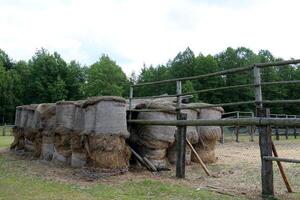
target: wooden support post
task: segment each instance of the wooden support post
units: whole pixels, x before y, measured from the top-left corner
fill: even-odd
[[[276,136],[276,140],[279,140],[280,139],[279,134],[279,128],[280,127],[276,126],[275,131]],[[275,117],[278,118],[278,116],[276,113]]]
[[[220,143],[224,144],[224,139],[225,141],[224,136],[224,128],[225,127],[221,126],[221,134]]]
[[[261,171],[262,191],[262,195],[265,196],[274,196],[273,169],[272,161],[268,161],[263,159],[263,156],[272,156],[272,134],[271,127],[269,126],[258,126],[259,132],[259,141],[261,160]],[[256,116],[259,117],[269,117],[270,113],[269,109],[264,109],[263,107],[262,100],[261,79],[260,68],[255,65],[254,66],[253,70],[254,76],[255,93],[256,111]]]
[[[255,127],[254,126],[250,126],[250,141],[253,142],[254,142],[254,135]],[[254,118],[254,114],[252,111],[251,116],[253,118]]]
[[[176,177],[179,178],[185,178],[185,167],[186,143],[186,126],[179,126],[177,127],[176,138],[176,149],[177,153],[176,166]],[[186,115],[182,114],[179,120],[186,120]]]
[[[286,127],[285,131],[285,135],[286,141],[288,139],[288,135],[289,127]],[[288,118],[288,115],[286,115],[286,118]]]
[[[3,136],[7,135],[6,134],[6,123],[4,123],[3,130]]]
[[[186,140],[185,142],[186,136],[186,126],[177,126],[176,137],[175,136],[176,144],[176,150],[177,154],[176,165],[176,177],[179,178],[185,178],[185,164],[186,144]],[[181,114],[181,96],[177,96],[177,106],[176,108],[177,120],[185,120],[187,119],[186,115]],[[179,95],[183,92],[182,91],[181,81],[176,81],[176,91],[177,95]]]
[[[294,138],[297,139],[297,127],[294,127]],[[296,118],[296,115],[293,117]]]
[[[277,164],[279,168],[281,175],[286,186],[288,192],[291,193],[292,191],[291,187],[286,176],[282,165],[280,161],[277,161]],[[275,157],[278,157],[278,153],[277,152],[274,144],[272,141],[272,150]]]
[[[262,191],[262,195],[265,196],[272,196],[274,195],[273,174],[273,168],[272,161],[269,161],[262,158],[265,156],[272,156],[272,144],[271,131],[271,127],[269,126],[260,126],[259,129],[259,142],[261,158],[261,163],[262,163],[261,167],[261,171]],[[257,110],[257,117],[268,117],[269,115],[269,109],[259,108]]]
[[[236,142],[239,142],[239,132],[240,128],[241,127],[237,126],[235,128],[236,133],[235,131],[236,137]],[[237,119],[239,119],[239,112],[237,112],[237,116],[236,114]]]
[[[133,92],[133,87],[130,87],[129,102],[129,120],[133,119],[132,118],[132,110],[131,112],[132,108],[132,104]]]

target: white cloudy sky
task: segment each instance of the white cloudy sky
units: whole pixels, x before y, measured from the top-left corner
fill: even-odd
[[[0,48],[4,50],[13,58],[17,60],[22,59],[28,60],[38,48],[43,47],[51,51],[58,51],[66,61],[74,59],[83,64],[89,65],[97,60],[101,54],[106,53],[120,65],[127,74],[134,70],[138,73],[143,63],[155,65],[165,63],[188,46],[197,54],[201,52],[205,54],[215,54],[230,46],[234,47],[245,46],[257,51],[261,49],[269,49],[274,55],[287,59],[292,58],[300,58],[300,1],[296,0],[154,0],[143,1],[139,0],[29,0],[0,0]]]

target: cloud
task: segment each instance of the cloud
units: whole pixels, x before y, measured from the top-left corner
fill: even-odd
[[[109,54],[123,69],[129,75],[134,69],[137,73],[144,63],[158,65],[166,62],[188,46],[196,53],[215,54],[230,46],[234,47],[245,46],[255,50],[268,49],[276,55],[287,59],[291,57],[300,58],[300,52],[297,46],[300,42],[299,34],[300,29],[297,25],[300,14],[298,10],[300,2],[295,0],[279,1],[281,0],[243,1],[233,0],[229,1],[219,0],[207,1],[185,0],[166,0],[162,1],[156,0],[149,1],[127,0],[102,1],[94,0],[81,1],[77,0],[55,0],[49,1],[27,0],[0,1],[0,48],[4,49],[10,56],[16,59],[29,59],[34,53],[37,48],[43,47],[51,51],[57,51],[68,61],[74,59],[84,64],[92,64],[104,53]]]

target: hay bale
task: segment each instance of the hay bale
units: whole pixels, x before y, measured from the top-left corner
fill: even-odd
[[[82,106],[84,102],[85,101],[77,101],[76,100],[75,105],[74,122],[73,133],[79,133],[83,131],[84,129],[84,111],[82,107]]]
[[[85,166],[87,162],[87,157],[85,153],[72,152],[71,159],[71,166],[76,168],[80,168]]]
[[[71,101],[60,101],[56,103],[56,127],[55,132],[58,133],[63,134],[67,134],[72,131],[74,127],[75,108],[75,102]]]
[[[90,163],[88,163],[94,167],[110,170],[118,170],[123,171],[124,169],[127,170],[129,165],[130,154],[130,150],[128,146],[125,141],[125,138],[121,136],[113,135],[98,135],[96,136],[88,136],[88,148]]]
[[[23,107],[19,106],[17,108],[16,106],[15,121],[15,126],[19,128],[21,127],[21,116],[22,108]]]
[[[199,136],[199,141],[198,143],[194,145],[197,152],[203,161],[203,162],[207,163],[211,163],[216,162],[215,150],[215,146],[218,139],[220,138],[221,134],[221,128],[218,126],[200,126],[199,128],[198,126]],[[224,110],[220,107],[216,107],[212,108],[205,108],[200,110],[200,113],[199,118],[202,119],[221,119],[222,113]],[[192,161],[197,162],[198,162],[197,158],[193,155],[192,157]]]
[[[41,119],[40,124],[40,128],[43,130],[47,130],[47,131],[43,133],[48,134],[52,134],[54,131],[56,124],[56,108],[55,104],[51,103],[44,103],[39,105],[41,106],[39,107],[41,115],[40,114]]]
[[[105,134],[122,136],[129,137],[129,134],[127,130],[126,115],[126,109],[125,105],[126,103],[125,99],[120,97],[105,96],[101,97],[92,97],[87,99],[82,106],[85,110],[84,117],[84,134],[91,134],[100,135]]]
[[[48,161],[52,160],[53,155],[54,151],[54,138],[50,136],[46,136],[49,134],[43,134],[42,138],[41,151],[41,159],[47,160]]]
[[[189,141],[193,144],[198,142],[199,140],[199,135],[196,126],[187,126],[186,129],[186,136]],[[187,120],[194,120],[198,119],[198,115],[199,115],[198,111],[193,109],[182,109],[181,112],[187,115]]]
[[[167,144],[172,144],[175,140],[175,135],[176,127],[174,126],[161,126],[143,125],[139,125],[136,127],[137,131],[136,132],[141,141],[149,141],[149,148],[156,148],[150,144],[152,139],[153,142],[154,141],[160,141]],[[160,112],[141,112],[140,114],[139,112],[137,119],[142,120],[176,120],[176,114],[174,113]]]
[[[168,160],[171,164],[175,164],[177,159],[177,157],[176,144],[173,144],[172,146],[167,149],[167,156]],[[185,161],[186,165],[190,165],[191,163],[191,150],[187,145],[186,148]]]
[[[166,157],[166,148],[160,149],[153,149],[143,146],[136,145],[136,151],[140,153],[139,154],[143,157],[146,157],[155,167],[160,168],[166,168],[168,164]]]

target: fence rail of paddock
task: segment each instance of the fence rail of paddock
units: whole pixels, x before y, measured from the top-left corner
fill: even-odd
[[[222,132],[221,133],[220,143],[224,143],[226,139],[231,140],[229,141],[235,140],[236,142],[240,142],[240,136],[246,137],[249,136],[249,141],[254,142],[255,135],[256,136],[258,136],[258,132],[256,126],[228,126],[224,127],[221,127]],[[285,139],[289,139],[289,136],[292,136],[292,138],[297,139],[297,136],[299,136],[300,128],[296,126],[295,127],[283,126],[277,126],[273,125],[275,126],[271,126],[272,131],[272,135],[276,140],[280,140],[280,136],[284,136]],[[255,115],[254,112],[248,111],[234,111],[230,112],[227,112],[222,114],[222,119],[228,119],[249,118],[254,118]],[[300,118],[300,116],[298,115],[276,114],[270,114],[270,118]]]
[[[291,80],[267,82],[261,82],[261,68],[276,67],[283,67],[289,65],[295,65],[300,63],[300,60],[289,60],[287,61],[281,61],[270,63],[260,63],[243,67],[235,68],[202,75],[149,82],[135,84],[130,87],[129,102],[129,110],[130,112],[128,122],[130,124],[143,124],[154,125],[177,126],[176,141],[177,156],[176,165],[176,177],[181,178],[185,178],[185,169],[186,129],[187,126],[234,126],[238,127],[245,126],[257,126],[259,137],[259,141],[261,160],[261,171],[262,193],[263,196],[274,196],[273,165],[273,161],[276,161],[280,169],[282,169],[281,164],[285,159],[274,159],[277,155],[275,147],[272,141],[272,132],[271,127],[296,127],[300,126],[300,118],[271,118],[269,109],[265,107],[265,105],[276,104],[295,104],[300,103],[300,99],[263,100],[262,87],[266,87],[274,85],[296,84],[300,83],[300,80]],[[254,104],[256,108],[256,112],[255,116],[240,118],[209,120],[200,119],[196,120],[188,120],[182,115],[181,111],[183,108],[181,102],[182,96],[197,94],[214,91],[219,91],[237,88],[249,88],[253,88],[255,95],[252,100],[237,102],[228,102],[216,104],[184,107],[184,109],[197,109],[232,106],[250,104]],[[145,112],[149,112],[170,111],[170,109],[139,109],[137,110],[132,108],[132,99],[159,98],[167,98],[170,97],[177,97],[177,105],[175,110],[177,114],[177,120],[132,120],[132,111]],[[192,92],[182,93],[182,81],[201,79],[218,76],[225,76],[229,74],[246,72],[247,71],[253,71],[253,83],[223,87],[205,89]],[[136,97],[134,95],[134,89],[143,86],[166,84],[167,83],[176,83],[176,94],[160,96]],[[291,192],[290,188],[283,170],[280,170],[282,176],[286,184],[288,191]],[[294,160],[290,159],[288,160],[292,162]]]

